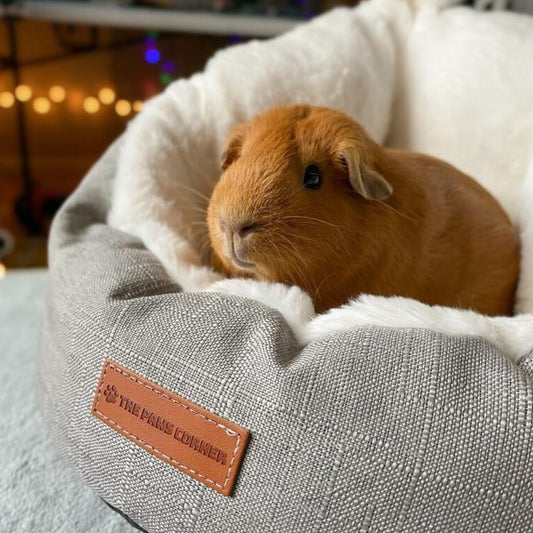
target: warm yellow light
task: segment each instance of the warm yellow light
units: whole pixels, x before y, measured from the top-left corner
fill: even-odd
[[[14,95],[10,92],[5,91],[0,93],[0,107],[5,108],[10,108],[14,103],[15,99]]]
[[[50,88],[49,93],[50,100],[55,103],[60,103],[64,101],[66,97],[66,92],[64,88],[60,86],[54,86]]]
[[[15,95],[18,100],[22,102],[26,102],[30,100],[32,96],[32,91],[30,87],[26,85],[18,85],[15,89]]]
[[[0,263],[0,279],[3,279],[6,275],[6,268],[4,264],[2,263]]]
[[[34,100],[33,105],[35,111],[40,114],[45,114],[49,112],[51,107],[51,103],[48,99],[43,97],[39,97]]]
[[[121,116],[127,116],[131,111],[131,103],[126,100],[118,100],[115,106],[115,110],[118,115]]]
[[[92,114],[96,113],[100,108],[100,103],[97,98],[93,97],[86,97],[83,102],[83,108],[87,113]]]
[[[115,101],[116,97],[115,93],[112,89],[108,88],[102,88],[99,92],[98,96],[99,96],[100,101],[104,104],[111,104]]]
[[[138,100],[134,102],[132,107],[135,112],[139,112],[142,111],[144,104],[142,101]]]

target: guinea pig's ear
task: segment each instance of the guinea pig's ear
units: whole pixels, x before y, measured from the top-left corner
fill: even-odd
[[[243,143],[247,129],[247,124],[240,124],[229,135],[225,148],[221,158],[221,166],[223,172],[236,160],[240,157]]]
[[[339,161],[343,167],[347,170],[350,184],[356,192],[368,200],[385,200],[392,195],[393,189],[389,182],[383,176],[366,164],[360,160],[357,150],[343,150],[339,156]]]

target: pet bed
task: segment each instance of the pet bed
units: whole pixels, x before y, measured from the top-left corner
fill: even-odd
[[[533,340],[532,303],[533,226],[529,223],[533,194],[533,171],[525,178],[532,153],[533,23],[529,18],[506,14],[481,14],[458,8],[440,11],[393,0],[373,0],[353,10],[335,10],[276,39],[233,47],[216,55],[203,73],[175,83],[151,102],[97,164],[57,215],[50,240],[50,287],[42,338],[40,377],[44,412],[49,430],[63,456],[105,500],[149,531],[513,531],[528,532],[533,518]],[[360,121],[375,139],[444,157],[479,180],[496,195],[521,230],[523,257],[516,317],[487,318],[472,312],[430,307],[406,299],[364,296],[323,316],[315,316],[309,297],[298,289],[246,280],[223,280],[205,264],[202,248],[201,210],[218,174],[218,160],[225,136],[233,125],[272,105],[299,100],[339,108]],[[203,469],[228,459],[218,449],[195,448],[189,434],[169,424],[176,409],[192,418],[201,430],[236,443],[224,477],[208,476]],[[119,394],[127,388],[162,415],[154,420]],[[178,460],[163,448],[171,433],[191,453],[186,460]],[[210,466],[191,467],[196,452],[203,453]],[[139,437],[149,424],[161,444]],[[121,409],[122,424],[104,409]]]

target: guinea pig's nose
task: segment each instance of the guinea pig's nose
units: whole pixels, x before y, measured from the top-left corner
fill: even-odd
[[[224,218],[220,218],[220,226],[223,232],[232,235],[237,235],[239,238],[244,239],[254,231],[255,231],[258,225],[257,223],[250,221],[231,221]]]
[[[253,232],[254,231],[255,231],[257,225],[254,223],[246,223],[244,224],[236,225],[234,230],[237,235],[241,238],[243,239]]]

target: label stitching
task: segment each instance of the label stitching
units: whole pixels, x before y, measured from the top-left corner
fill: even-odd
[[[138,442],[142,443],[143,447],[147,447],[166,459],[176,464],[178,468],[187,470],[192,473],[210,483],[222,489],[227,485],[233,466],[234,461],[239,449],[241,438],[240,434],[236,433],[229,428],[211,419],[182,403],[177,401],[148,384],[116,367],[111,362],[105,362],[104,369],[99,383],[97,396],[94,405],[94,411],[99,415],[120,429],[120,433],[126,434]],[[109,368],[146,388],[177,405],[188,410],[203,419],[225,430],[229,436],[236,436],[236,443],[225,479],[223,485],[217,483],[213,480],[181,463],[177,460],[169,456],[160,450],[152,446],[142,439],[137,437],[97,409],[100,400],[101,390],[103,386],[108,368]]]

